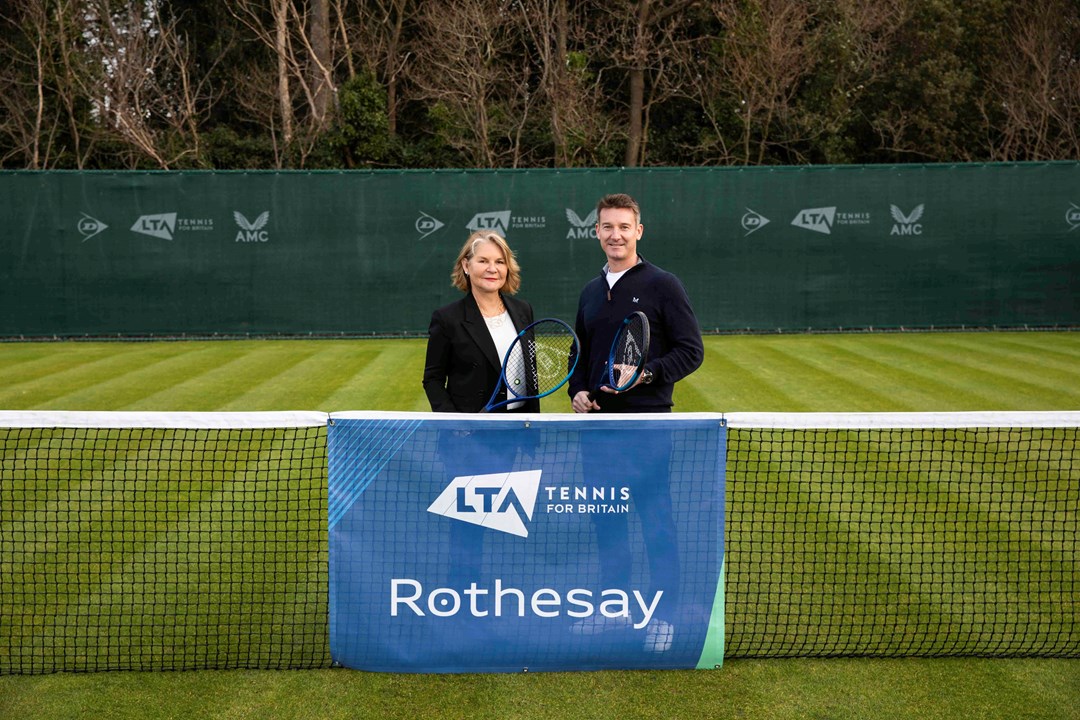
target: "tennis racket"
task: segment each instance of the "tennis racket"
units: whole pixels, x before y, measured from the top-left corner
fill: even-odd
[[[545,318],[534,322],[518,333],[505,356],[499,380],[491,397],[482,412],[488,412],[512,403],[544,397],[556,391],[568,381],[576,366],[580,354],[577,336],[569,325],[559,319]],[[505,400],[498,400],[504,387],[507,391]]]
[[[624,318],[610,349],[608,361],[608,386],[619,392],[629,389],[639,378],[648,355],[650,342],[650,322],[643,312],[636,311]]]

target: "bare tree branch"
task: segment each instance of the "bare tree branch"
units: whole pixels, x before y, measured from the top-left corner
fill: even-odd
[[[1018,11],[1011,24],[1008,43],[1003,54],[994,65],[989,80],[990,94],[996,105],[993,109],[984,105],[983,111],[988,123],[992,123],[991,117],[1001,117],[1000,126],[988,128],[990,156],[996,160],[1050,160],[1080,157],[1080,9],[1073,3],[1056,0],[1033,0]]]
[[[415,80],[421,97],[429,100],[441,109],[446,124],[440,130],[443,140],[466,155],[475,167],[494,167],[519,163],[522,156],[521,134],[536,96],[530,91],[527,68],[515,56],[520,53],[520,38],[516,18],[500,0],[453,0],[453,2],[424,5],[421,11]]]

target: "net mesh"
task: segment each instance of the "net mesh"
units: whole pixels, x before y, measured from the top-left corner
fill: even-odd
[[[1076,427],[876,427],[870,415],[866,428],[728,426],[726,538],[726,657],[865,656],[1005,656],[1080,657],[1078,539],[1080,520],[1080,458]],[[65,671],[328,667],[327,429],[315,427],[218,428],[0,427],[0,674]]]
[[[1080,574],[1077,569],[1080,510],[1080,455],[1077,448],[1077,428],[1008,428],[730,429],[728,441],[727,656],[735,657],[828,656],[1078,656],[1080,649],[1077,623]]]
[[[0,673],[112,670],[176,670],[206,668],[302,668],[328,665],[326,577],[326,441],[323,427],[252,429],[96,428],[0,428],[0,661]]]

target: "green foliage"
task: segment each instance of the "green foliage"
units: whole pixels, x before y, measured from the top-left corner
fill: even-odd
[[[463,146],[462,135],[464,131],[451,108],[445,103],[437,102],[423,108],[418,122],[412,129],[411,141],[407,143],[403,153],[403,167],[415,168],[466,167],[472,164],[460,148]]]
[[[348,168],[365,168],[386,166],[393,163],[394,142],[390,134],[386,92],[371,73],[362,72],[344,83],[338,90],[338,106],[331,129],[323,138],[324,144],[338,160],[337,166]]]
[[[706,129],[701,125],[700,110],[696,104],[686,99],[676,98],[653,110],[649,115],[648,134],[648,154],[654,163],[661,165],[672,165],[687,164],[687,149],[701,146]]]
[[[275,166],[274,150],[271,138],[260,133],[250,133],[241,134],[230,125],[217,125],[202,136],[204,147],[203,156],[210,167],[218,169],[257,169]]]
[[[1003,44],[1010,41],[1001,0],[977,0],[973,3],[954,0],[935,0],[915,4],[914,12],[899,30],[892,48],[888,74],[876,81],[860,108],[873,126],[881,131],[883,152],[871,155],[870,160],[879,162],[930,161],[941,162],[983,159],[988,151],[985,142],[986,122],[979,111],[987,92],[984,80],[992,63],[996,62]]]

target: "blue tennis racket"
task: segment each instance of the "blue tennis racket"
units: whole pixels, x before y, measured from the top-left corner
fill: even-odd
[[[491,397],[482,412],[488,412],[510,404],[544,397],[556,391],[568,381],[577,364],[580,353],[578,339],[572,328],[562,320],[546,318],[534,322],[519,332],[505,355],[499,381]],[[500,400],[505,389],[505,399]]]
[[[649,352],[650,338],[650,325],[647,317],[642,311],[636,311],[624,318],[610,349],[607,366],[608,372],[608,386],[619,392],[626,390],[633,386],[640,376]]]

